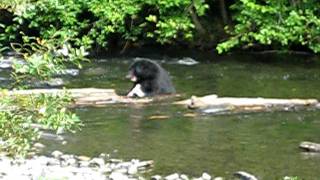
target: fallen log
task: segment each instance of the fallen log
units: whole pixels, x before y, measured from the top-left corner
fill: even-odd
[[[134,99],[136,98],[128,98],[124,96],[121,96],[117,95],[114,89],[109,89],[87,88],[82,88],[80,89],[67,89],[69,90],[61,89],[41,89],[19,90],[15,90],[2,94],[3,95],[30,95],[35,94],[33,95],[44,94],[49,94],[56,95],[65,93],[69,93],[72,98],[73,98],[74,102],[71,106],[104,106],[108,104],[125,103],[125,104],[132,103],[140,103],[138,104],[148,103],[152,101],[152,99],[150,98]]]
[[[199,109],[203,111],[201,112],[208,113],[215,113],[238,112],[258,112],[280,110],[290,110],[302,108],[309,108],[311,107],[316,108],[320,108],[319,103],[317,99],[285,99],[263,98],[246,98],[224,97],[219,97],[216,95],[207,95],[209,96],[199,97],[193,96],[189,99],[177,102],[174,104],[178,104],[185,105],[191,109]]]
[[[301,142],[299,146],[299,148],[300,148],[306,151],[311,152],[320,152],[320,144],[306,141],[302,142]]]
[[[243,112],[277,110],[287,110],[299,108],[304,108],[311,107],[320,108],[320,103],[315,99],[278,99],[256,98],[243,98],[223,97],[219,97],[216,95],[207,95],[209,96],[200,97],[192,96],[191,99],[180,101],[173,103],[176,104],[187,105],[188,108],[193,109],[201,109],[207,113],[239,112]],[[162,96],[151,98],[129,98],[124,96],[120,96],[116,93],[114,89],[83,88],[79,89],[41,89],[19,90],[15,90],[0,94],[0,96],[7,95],[12,95],[51,94],[53,95],[58,94],[69,93],[75,102],[71,105],[76,107],[81,106],[105,106],[111,104],[144,104],[165,99],[168,99],[168,97],[179,97],[179,95],[174,95]]]

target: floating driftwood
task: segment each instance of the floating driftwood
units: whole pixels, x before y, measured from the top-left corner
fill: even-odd
[[[188,108],[193,109],[200,109],[206,113],[215,113],[238,112],[256,112],[278,110],[288,110],[313,107],[314,108],[319,108],[319,104],[318,100],[314,99],[283,99],[261,98],[246,98],[224,97],[219,97],[216,95],[207,95],[209,96],[200,97],[192,96],[191,99],[181,101],[174,103],[177,104],[187,105]]]
[[[70,93],[71,96],[74,100],[74,106],[104,106],[108,104],[125,103],[141,103],[139,104],[147,103],[152,101],[152,99],[148,98],[138,99],[128,98],[124,96],[121,96],[117,95],[114,89],[107,89],[87,88],[84,88],[80,89],[70,89],[66,90],[62,89],[40,89],[20,90],[10,91],[6,94],[11,95],[22,95],[43,94],[61,94],[66,92]]]
[[[299,148],[300,148],[306,151],[311,152],[320,152],[320,144],[306,141],[302,142],[301,142],[299,146]]]

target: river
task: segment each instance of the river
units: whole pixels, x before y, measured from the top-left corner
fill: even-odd
[[[280,179],[285,176],[297,176],[303,179],[320,179],[320,155],[313,155],[302,153],[298,148],[300,141],[309,141],[320,142],[320,111],[311,110],[301,111],[210,115],[198,114],[194,117],[185,117],[184,114],[194,112],[183,107],[171,104],[172,100],[167,102],[155,103],[147,105],[112,105],[101,108],[79,108],[74,110],[83,121],[85,125],[80,132],[64,135],[68,143],[64,145],[58,142],[46,142],[48,152],[57,149],[67,153],[92,156],[102,153],[110,153],[112,157],[128,159],[136,158],[144,160],[154,159],[155,164],[152,174],[160,174],[165,175],[177,172],[199,177],[204,172],[229,179],[235,171],[243,170],[251,173],[263,179]],[[125,94],[132,84],[125,78],[129,64],[137,57],[149,58],[158,61],[163,67],[169,71],[178,94],[182,95],[179,99],[188,98],[192,95],[200,96],[210,94],[215,94],[219,96],[248,97],[297,98],[315,98],[320,99],[320,57],[302,55],[250,54],[234,54],[222,56],[215,56],[208,54],[194,53],[173,55],[151,54],[141,56],[113,57],[97,58],[93,63],[85,65],[79,76],[67,79],[69,88],[80,87],[114,88],[120,94]],[[200,62],[191,66],[179,64],[178,60],[186,57],[190,57]],[[165,119],[150,119],[150,116],[169,116]]]

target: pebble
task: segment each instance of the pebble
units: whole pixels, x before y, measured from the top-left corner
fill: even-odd
[[[67,75],[74,76],[78,76],[80,71],[78,70],[80,69],[65,69],[57,73],[57,75]]]
[[[159,175],[155,175],[151,177],[151,180],[161,180],[163,178]]]
[[[181,174],[180,177],[180,179],[185,180],[189,180],[188,176],[184,174]]]
[[[77,156],[77,159],[81,161],[90,161],[91,158],[87,156]]]
[[[95,167],[97,166],[102,167],[106,164],[105,163],[104,159],[100,158],[92,158],[94,159],[90,160],[90,166]]]
[[[121,173],[117,172],[112,172],[109,177],[111,180],[125,180],[129,179],[127,176]]]
[[[180,59],[177,61],[178,64],[191,66],[194,65],[198,64],[199,62],[189,57],[185,57]]]
[[[204,172],[201,177],[203,180],[211,180],[211,177],[208,173]]]
[[[79,167],[88,167],[90,164],[90,162],[86,161],[79,161]]]
[[[35,143],[33,146],[36,148],[42,149],[45,148],[45,145],[44,145],[40,143]]]
[[[175,173],[170,175],[169,175],[165,177],[165,180],[174,180],[179,179],[179,174]]]
[[[19,64],[21,65],[25,64],[25,61],[23,59],[15,57],[3,57],[3,59],[0,59],[0,69],[11,69],[14,62],[14,61]]]
[[[63,153],[59,151],[54,151],[50,154],[55,158],[59,158],[62,154],[63,156]]]
[[[236,177],[241,178],[239,179],[250,180],[258,180],[255,176],[246,172],[242,171],[237,171],[239,172],[235,172],[234,175]]]
[[[128,161],[124,161],[119,159],[105,160],[105,156],[94,157],[92,158],[85,156],[80,156],[65,154],[59,151],[53,151],[50,156],[34,156],[29,159],[13,159],[3,154],[0,157],[0,179],[17,179],[22,180],[45,179],[65,179],[88,180],[146,180],[143,176],[146,170],[151,170],[154,161],[143,161],[135,159]],[[191,179],[196,180],[222,180],[225,178],[219,177],[214,178],[212,176],[205,172],[200,177],[196,178],[186,176],[188,175],[175,173],[165,176],[156,175],[151,176],[151,180],[187,180]],[[255,176],[243,171],[239,171],[234,174],[237,177],[248,180],[258,180]]]
[[[129,166],[128,170],[128,174],[132,175],[137,173],[138,171],[138,170],[137,166],[133,165]]]
[[[106,159],[110,157],[110,155],[108,154],[102,153],[99,155],[99,159],[100,158]]]
[[[77,164],[77,160],[72,158],[68,159],[66,162],[67,166],[76,166]]]

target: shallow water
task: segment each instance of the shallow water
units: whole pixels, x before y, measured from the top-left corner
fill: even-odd
[[[214,175],[231,178],[233,172],[241,170],[249,172],[263,179],[279,179],[285,176],[298,176],[304,179],[320,179],[320,155],[312,156],[301,153],[298,146],[301,141],[309,141],[320,142],[320,111],[275,112],[261,113],[213,115],[198,115],[194,117],[185,117],[184,114],[194,112],[181,106],[172,105],[169,101],[142,106],[138,105],[113,105],[103,108],[80,108],[75,110],[86,125],[79,133],[66,135],[67,145],[61,145],[55,142],[47,142],[48,151],[58,149],[65,152],[92,156],[102,153],[111,153],[112,157],[130,159],[135,158],[155,161],[155,166],[152,174],[161,174],[165,175],[176,172],[184,173],[194,176],[199,176],[204,171]],[[231,55],[220,57],[197,53],[184,55],[193,57],[201,63],[191,66],[176,64],[178,57],[169,56],[151,55],[152,59],[160,60],[162,66],[169,71],[177,91],[181,95],[181,99],[196,95],[216,94],[220,96],[251,97],[302,98],[320,98],[319,84],[320,80],[320,58],[294,55]],[[115,88],[119,94],[124,94],[131,85],[124,77],[133,57],[113,57],[96,60],[94,64],[88,65],[81,71],[80,76],[69,80],[69,87],[84,87]],[[150,116],[165,115],[168,119],[151,120]]]

